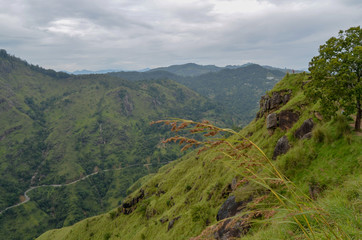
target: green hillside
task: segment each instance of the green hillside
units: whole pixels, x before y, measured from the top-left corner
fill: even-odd
[[[178,65],[165,68],[159,68],[146,72],[120,72],[110,73],[110,75],[115,76],[132,81],[142,80],[163,79],[171,79],[180,83],[199,93],[201,95],[217,102],[221,104],[225,113],[227,113],[227,117],[225,121],[228,126],[245,126],[254,118],[258,108],[258,102],[260,98],[266,91],[271,90],[274,85],[284,77],[285,73],[278,69],[267,68],[254,64],[249,64],[245,66],[218,68],[218,71],[209,70],[210,66],[202,66],[194,64],[186,64],[184,65]],[[195,74],[182,74],[183,71],[187,72],[194,67],[205,71]]]
[[[163,167],[155,175],[144,178],[130,188],[131,193],[119,207],[105,214],[86,219],[72,226],[46,232],[37,239],[41,239],[221,239],[361,239],[361,180],[362,140],[359,132],[353,132],[351,125],[353,119],[342,115],[329,119],[320,114],[320,106],[305,96],[304,90],[308,88],[308,74],[289,74],[261,99],[258,118],[254,120],[239,133],[224,139],[227,135],[216,135],[209,144],[209,149],[198,153],[194,151]],[[223,130],[204,123],[196,125],[196,132],[203,129],[213,135]],[[268,159],[252,144],[257,144],[263,151]],[[181,129],[186,124],[175,126]],[[244,140],[242,136],[247,137],[252,141]],[[227,134],[233,131],[225,130]]]
[[[132,82],[108,75],[71,75],[31,65],[1,50],[0,55],[0,169],[0,212],[8,207],[25,200],[24,192],[33,186],[70,183],[95,172],[100,173],[75,184],[62,187],[45,187],[37,188],[29,192],[30,201],[23,205],[4,211],[0,216],[0,235],[12,239],[31,239],[48,229],[70,225],[84,218],[104,212],[116,207],[126,195],[126,190],[140,177],[156,171],[160,166],[181,156],[178,145],[166,150],[165,146],[160,144],[160,140],[169,136],[167,128],[148,125],[151,121],[168,117],[185,117],[202,120],[208,118],[222,125],[225,115],[220,105],[171,80],[157,80]]]
[[[270,70],[262,67],[256,64],[251,64],[247,66],[234,69],[224,69],[215,73],[209,73],[196,77],[179,79],[178,82],[194,90],[204,96],[219,102],[224,106],[226,111],[230,113],[229,117],[232,121],[232,124],[240,126],[245,126],[254,118],[257,111],[259,99],[265,92],[272,89],[274,85],[282,79],[285,75],[285,73],[278,70]]]

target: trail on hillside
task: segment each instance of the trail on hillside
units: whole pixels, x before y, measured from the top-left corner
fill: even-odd
[[[150,164],[135,164],[124,167],[107,169],[98,171],[87,175],[83,177],[69,183],[61,184],[55,184],[45,185],[47,184],[37,186],[33,186],[26,190],[24,193],[25,200],[21,202],[14,205],[8,207],[1,211],[0,210],[0,215],[12,208],[14,208],[24,204],[30,201],[30,196],[29,198],[28,193],[35,189],[43,187],[63,187],[71,185],[77,183],[86,179],[101,172],[106,172],[119,170],[123,170],[123,169],[135,167],[140,166],[147,167],[151,165],[153,165],[153,163],[148,163]],[[173,161],[168,161],[166,162],[161,162],[156,164],[166,164],[171,162]]]

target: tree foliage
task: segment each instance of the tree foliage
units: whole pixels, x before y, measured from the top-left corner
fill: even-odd
[[[318,56],[313,57],[309,65],[309,69],[312,75],[311,87],[309,92],[309,96],[315,99],[320,99],[323,112],[328,116],[332,116],[336,114],[337,110],[343,109],[344,114],[349,115],[356,112],[355,130],[360,130],[361,112],[361,98],[362,86],[361,82],[362,68],[362,30],[359,25],[358,27],[352,27],[344,31],[340,30],[338,37],[331,37],[325,44],[320,46]]]

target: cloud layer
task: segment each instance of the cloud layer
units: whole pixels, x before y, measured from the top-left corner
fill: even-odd
[[[331,37],[336,35],[340,29],[347,29],[352,26],[362,25],[362,1],[344,0],[323,0],[317,1],[277,0],[185,0],[181,1],[169,0],[82,0],[75,1],[60,0],[0,0],[0,48],[4,48],[10,53],[47,68],[72,71],[83,69],[137,69],[193,62],[201,64],[215,64],[220,66],[250,62],[281,67],[305,68],[312,57],[317,54],[318,47]]]

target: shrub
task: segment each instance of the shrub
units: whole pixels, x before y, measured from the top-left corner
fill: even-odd
[[[331,143],[333,141],[333,137],[330,130],[323,126],[317,125],[312,132],[312,135],[316,142],[323,143]]]
[[[211,214],[210,210],[208,207],[204,205],[199,204],[194,206],[191,209],[192,221],[195,222],[201,222],[206,225],[209,223],[209,218]]]
[[[336,137],[339,138],[346,135],[350,133],[350,128],[348,124],[348,122],[346,116],[342,115],[336,115],[334,123],[336,127]]]
[[[111,233],[106,233],[104,236],[104,240],[107,240],[111,238]]]

